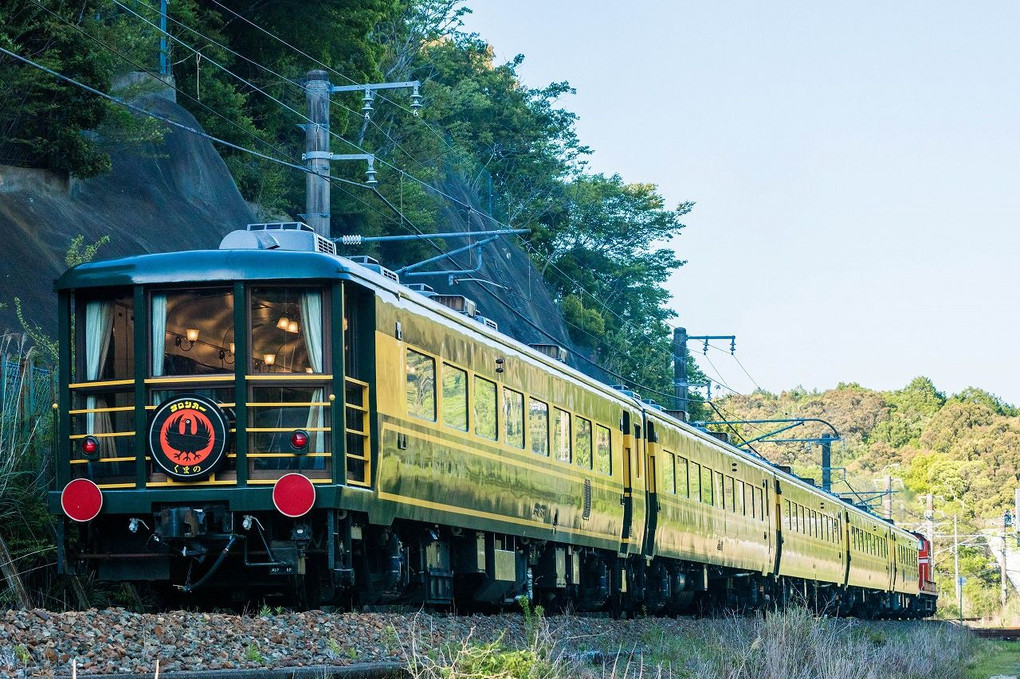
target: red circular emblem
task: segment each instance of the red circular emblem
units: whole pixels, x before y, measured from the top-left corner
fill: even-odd
[[[291,518],[296,518],[302,516],[311,510],[314,506],[316,495],[315,487],[309,479],[302,474],[294,473],[289,473],[280,478],[274,486],[272,496],[275,507],[284,515]]]
[[[191,394],[178,396],[162,403],[155,412],[149,428],[149,446],[153,461],[170,477],[181,480],[197,480],[207,477],[225,457],[227,433],[230,427],[226,416],[216,403],[203,396]]]
[[[102,507],[103,501],[102,492],[95,483],[87,479],[75,479],[68,483],[61,493],[61,506],[65,514],[74,521],[83,523],[91,520],[98,515]]]

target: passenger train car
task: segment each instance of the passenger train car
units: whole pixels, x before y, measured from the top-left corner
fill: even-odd
[[[507,337],[475,312],[470,301],[411,289],[371,260],[339,257],[332,244],[301,224],[254,225],[226,236],[219,250],[147,255],[80,265],[59,278],[60,389],[56,454],[57,487],[49,496],[50,511],[62,516],[59,562],[64,573],[95,573],[100,579],[146,583],[162,593],[243,600],[276,594],[291,596],[295,605],[342,602],[497,608],[523,595],[548,605],[585,610],[681,612],[695,605],[761,608],[799,599],[829,613],[900,617],[922,617],[934,612],[935,594],[918,556],[926,542],[654,407],[569,368],[550,347],[529,347]]]

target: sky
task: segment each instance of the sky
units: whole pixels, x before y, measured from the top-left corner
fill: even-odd
[[[722,341],[704,357],[699,343],[689,344],[705,374],[736,391],[832,388],[843,381],[883,390],[901,388],[918,375],[928,376],[947,395],[973,385],[1020,405],[1020,362],[1016,355],[1020,326],[1020,64],[1020,3],[1010,0],[971,2],[796,2],[619,0],[469,0],[465,27],[490,42],[500,63],[525,54],[520,76],[532,88],[567,79],[578,91],[559,102],[577,115],[580,141],[593,148],[590,171],[619,174],[628,182],[654,182],[671,207],[688,199],[697,203],[674,247],[687,262],[669,282],[675,321],[693,335],[736,335],[736,359]]]

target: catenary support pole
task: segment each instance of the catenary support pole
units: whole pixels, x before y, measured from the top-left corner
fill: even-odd
[[[310,171],[306,176],[306,208],[305,221],[318,234],[326,238],[330,238],[330,208],[329,109],[330,85],[327,72],[320,70],[312,70],[307,73],[305,82],[307,115],[309,122],[305,125],[306,137],[306,166]]]
[[[823,490],[827,492],[831,492],[831,436],[828,432],[821,435],[821,477]]]
[[[954,522],[954,567],[955,575],[956,593],[958,604],[959,617],[961,624],[963,619],[963,604],[962,585],[960,577],[959,564],[959,550],[958,527],[958,520],[956,515],[954,515],[953,524]]]
[[[682,420],[688,421],[688,393],[687,370],[687,330],[683,327],[674,329],[674,384],[677,407]]]

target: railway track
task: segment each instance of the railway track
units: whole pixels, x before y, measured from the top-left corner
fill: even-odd
[[[268,669],[248,669],[160,672],[157,676],[152,672],[147,673],[91,674],[77,674],[84,679],[153,679],[154,675],[161,679],[404,679],[410,676],[402,663],[383,662],[385,663],[369,663],[347,666],[316,666],[296,668]],[[73,673],[56,673],[53,679],[77,679]]]
[[[978,637],[1006,641],[1015,641],[1020,640],[1020,627],[1006,627],[1002,628],[970,628]]]

